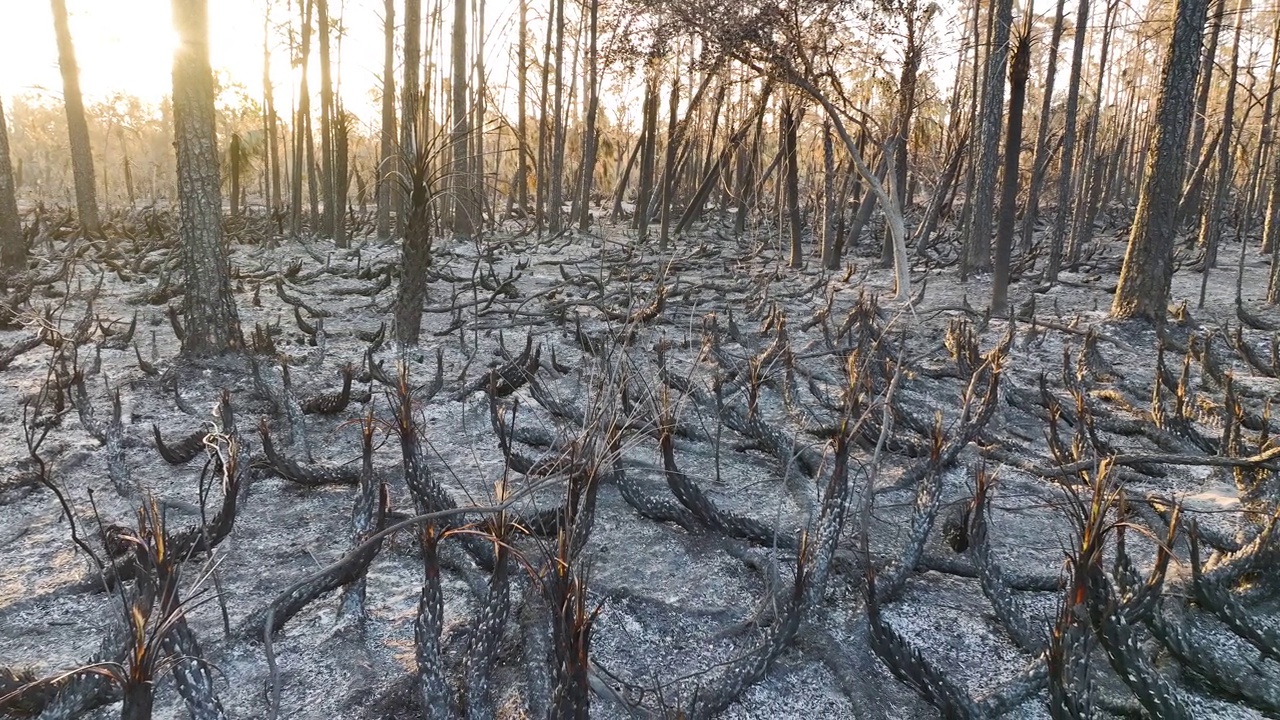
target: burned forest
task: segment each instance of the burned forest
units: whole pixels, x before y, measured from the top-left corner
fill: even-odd
[[[55,0],[0,6],[0,501],[0,718],[370,720],[525,718],[1235,719],[1280,717],[1280,311],[1280,3],[1275,0],[789,0],[766,4],[728,0]]]

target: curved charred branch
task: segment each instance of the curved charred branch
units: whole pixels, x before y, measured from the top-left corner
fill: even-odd
[[[284,278],[278,274],[275,279],[275,285],[278,295],[282,301],[296,308],[301,308],[307,311],[311,315],[317,317],[329,317],[333,314],[323,309],[312,307],[300,298],[290,295],[286,289]]]
[[[0,349],[0,371],[7,369],[19,356],[41,345],[44,340],[45,334],[43,331],[34,335],[19,340],[7,348]]]
[[[350,541],[353,549],[367,541],[378,528],[378,513],[381,495],[387,491],[377,482],[372,464],[374,422],[372,409],[370,409],[362,427],[362,465],[358,490],[351,517]],[[339,624],[353,623],[358,626],[363,625],[366,615],[365,603],[366,589],[366,575],[361,571],[354,580],[343,587],[339,608]]]
[[[186,337],[185,329],[178,315],[177,308],[173,305],[166,306],[166,314],[172,329],[176,338],[180,344],[184,342]]]
[[[209,433],[203,430],[196,431],[192,433],[173,444],[166,443],[163,439],[157,425],[153,424],[153,435],[156,448],[163,459],[171,465],[183,465],[194,459],[205,447],[205,439]]]
[[[335,414],[340,413],[346,409],[351,398],[351,389],[353,377],[353,367],[348,363],[341,369],[343,381],[341,390],[337,393],[326,393],[309,398],[302,403],[301,407],[303,414]]]
[[[251,614],[238,631],[240,637],[250,640],[256,640],[279,631],[294,616],[310,603],[326,593],[352,582],[366,573],[369,565],[380,550],[382,542],[380,538],[373,542],[363,544],[330,565],[287,588],[267,605]],[[376,527],[381,530],[387,507],[387,496],[385,489],[381,496],[376,518]]]
[[[1001,688],[982,698],[977,703],[985,718],[998,718],[1009,712],[1043,690],[1048,683],[1049,671],[1045,655],[1040,655],[1035,659],[1015,678]]]
[[[901,478],[892,485],[890,489],[900,489],[912,486],[922,481],[930,472],[941,472],[953,466],[961,452],[982,433],[993,416],[998,404],[1000,380],[1008,340],[988,353],[983,364],[971,377],[964,395],[964,408],[960,421],[960,428],[942,446],[932,451],[929,459],[917,463],[902,474]],[[982,396],[975,409],[973,405],[980,385],[984,386]]]
[[[884,620],[877,600],[875,575],[872,571],[867,573],[866,592],[870,643],[874,651],[897,678],[909,686],[940,711],[944,717],[968,720],[987,717],[969,695],[939,668],[924,658],[920,651],[905,640]]]
[[[643,517],[659,522],[672,522],[693,533],[701,532],[704,528],[697,517],[683,506],[666,498],[648,494],[633,477],[626,472],[620,455],[614,457],[612,470],[609,476],[610,482],[616,486],[625,501]]]
[[[606,316],[611,320],[623,322],[628,325],[634,325],[646,323],[655,319],[662,314],[666,307],[666,300],[669,289],[664,285],[658,288],[653,300],[647,305],[628,313],[620,312],[606,312]]]
[[[534,346],[532,334],[527,336],[526,345],[520,355],[510,361],[490,370],[474,380],[452,396],[454,401],[461,401],[474,392],[484,390],[496,397],[504,397],[516,391],[532,378],[540,366],[541,345]]]
[[[246,482],[245,469],[239,460],[237,447],[234,442],[227,447],[225,459],[221,451],[214,455],[214,462],[205,468],[221,475],[223,496],[221,505],[212,520],[168,536],[166,543],[171,556],[183,562],[212,551],[231,533],[237,515],[239,496]],[[141,568],[135,558],[126,556],[117,559],[97,573],[90,579],[76,586],[78,590],[93,592],[112,590],[122,582],[136,579]]]
[[[719,410],[718,415],[731,429],[759,443],[764,450],[778,459],[787,469],[794,463],[811,478],[819,475],[822,464],[822,453],[783,430],[765,423],[758,415],[739,405],[727,405],[710,398],[704,390],[662,369],[660,373],[662,381],[671,387],[687,394],[700,406],[709,411]]]
[[[731,537],[745,540],[762,545],[790,549],[798,548],[798,542],[793,538],[778,532],[766,524],[757,520],[721,510],[689,476],[678,469],[675,459],[673,438],[669,424],[664,422],[661,429],[660,446],[663,459],[664,471],[668,486],[679,502],[689,510],[703,527],[726,534]]]
[[[319,331],[318,325],[313,325],[309,323],[304,319],[298,306],[294,305],[293,308],[295,323],[301,332],[308,336],[314,337]]]
[[[1277,509],[1265,525],[1254,536],[1250,541],[1233,552],[1217,552],[1211,555],[1203,569],[1204,578],[1209,582],[1227,586],[1232,586],[1247,574],[1272,567],[1280,553],[1280,543],[1275,540],[1277,526],[1280,521],[1280,509]]]
[[[432,523],[421,528],[420,539],[424,568],[424,577],[419,599],[418,610],[414,625],[417,669],[415,687],[423,717],[429,720],[451,720],[454,716],[449,687],[445,679],[441,634],[443,630],[444,616],[438,545],[441,538],[438,528]]]
[[[317,487],[321,485],[357,485],[360,481],[360,472],[344,465],[303,465],[281,455],[276,450],[275,444],[271,440],[271,432],[267,425],[266,417],[258,420],[258,435],[262,437],[262,453],[267,457],[262,467],[275,475],[290,482],[311,487]]]

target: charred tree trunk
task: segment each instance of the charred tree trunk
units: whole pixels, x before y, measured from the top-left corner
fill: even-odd
[[[799,179],[798,119],[796,109],[790,97],[783,100],[780,124],[784,172],[783,185],[784,205],[790,233],[790,268],[801,268],[804,263],[804,253],[802,241],[802,221],[799,204]]]
[[[1161,91],[1155,114],[1155,132],[1126,254],[1111,312],[1116,319],[1141,318],[1161,324],[1166,314],[1172,274],[1173,242],[1176,225],[1176,212],[1192,114],[1195,79],[1207,9],[1208,0],[1178,0],[1173,35],[1166,59]]]
[[[598,26],[599,0],[590,0],[588,15],[588,49],[586,82],[587,86],[587,105],[583,141],[583,154],[581,178],[579,229],[586,232],[590,224],[591,215],[590,211],[594,182],[598,141],[596,125],[599,102],[598,57]]]
[[[395,40],[394,29],[395,0],[385,0],[384,11],[384,57],[381,105],[381,125],[378,172],[376,180],[377,194],[377,208],[376,233],[379,240],[386,241],[391,237],[391,212],[394,195],[396,159],[394,140],[396,133],[395,108],[394,53]]]
[[[1213,196],[1209,199],[1208,206],[1203,213],[1199,236],[1199,243],[1204,253],[1203,268],[1205,272],[1217,266],[1217,256],[1222,234],[1222,226],[1233,173],[1233,120],[1243,18],[1247,9],[1243,1],[1237,4],[1230,72],[1223,112],[1222,137],[1218,147],[1217,170]]]
[[[263,74],[265,129],[267,144],[267,153],[266,160],[268,167],[269,183],[267,197],[267,208],[273,212],[281,212],[283,205],[281,182],[281,173],[279,163],[279,139],[278,118],[275,107],[273,86],[270,71],[271,56],[270,49],[270,18],[268,9],[267,17],[264,21]]]
[[[982,96],[982,121],[979,125],[979,141],[973,148],[977,153],[977,177],[973,192],[973,225],[965,245],[965,253],[960,272],[962,277],[970,271],[984,271],[991,268],[991,213],[996,187],[996,172],[1000,159],[1000,118],[1004,105],[1004,80],[1009,58],[1009,31],[1013,21],[1013,0],[997,0],[991,4],[991,12],[994,16],[992,26],[991,49],[987,56],[986,83]]]
[[[16,201],[16,184],[10,154],[7,127],[2,103],[0,103],[0,290],[7,286],[6,278],[8,274],[24,269],[26,257],[26,249],[21,230],[21,223]]]
[[[471,182],[472,176],[469,147],[470,131],[468,96],[468,67],[466,47],[467,23],[467,0],[454,0],[454,12],[451,45],[452,65],[452,78],[450,88],[450,99],[452,162],[451,180],[452,196],[452,227],[455,237],[461,239],[470,239],[474,233],[478,217],[478,205],[475,200]]]
[[[321,191],[323,203],[321,230],[325,236],[333,238],[337,247],[342,248],[346,246],[345,241],[340,241],[335,230],[335,225],[343,210],[336,193],[337,185],[335,176],[333,124],[334,114],[333,86],[330,53],[330,19],[328,9],[328,0],[316,0],[320,69],[321,126],[320,137],[321,159]]]
[[[991,311],[994,315],[1004,315],[1008,301],[1008,289],[1019,180],[1019,160],[1021,148],[1026,87],[1030,69],[1030,12],[1028,21],[1013,45],[1009,76],[1010,80],[1010,93],[1001,196],[997,228]]]
[[[214,82],[209,58],[207,0],[172,0],[173,21],[180,41],[173,63],[173,114],[175,126],[180,227],[180,251],[185,277],[185,332],[181,352],[186,356],[206,356],[236,351],[244,347],[231,285],[229,267],[221,229],[221,200],[215,131]]]
[[[65,0],[52,0],[52,9],[58,50],[59,66],[62,79],[77,206],[81,228],[86,235],[98,237],[101,233],[97,205],[94,166],[87,122],[85,114],[73,41],[70,33],[68,16]]]
[[[1056,282],[1060,270],[1070,214],[1070,207],[1073,187],[1077,121],[1084,49],[1087,38],[1087,27],[1089,15],[1089,0],[1080,0],[1077,18],[1071,69],[1065,113],[1066,120],[1061,151],[1060,172],[1058,181],[1056,213],[1049,242],[1049,261],[1044,275],[1050,283]]]
[[[1032,247],[1033,235],[1039,212],[1039,203],[1050,155],[1052,151],[1049,145],[1049,132],[1058,53],[1064,24],[1065,0],[1057,0],[1054,23],[1052,27],[1044,89],[1027,202],[1023,216],[1023,223],[1021,239],[1021,250],[1023,254],[1029,253]]]
[[[421,95],[420,69],[421,63],[421,25],[422,19],[421,0],[405,0],[404,8],[403,79],[401,89],[400,156],[399,166],[405,175],[410,175],[415,171],[418,146],[419,99]],[[398,197],[395,205],[397,213],[396,218],[398,234],[405,238],[411,209],[412,180],[404,176],[396,186]]]

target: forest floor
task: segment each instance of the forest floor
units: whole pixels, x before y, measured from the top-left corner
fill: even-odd
[[[674,459],[724,513],[759,521],[784,538],[816,526],[832,451],[823,430],[839,418],[819,398],[842,394],[852,331],[838,332],[855,307],[878,309],[866,323],[903,366],[892,400],[900,417],[877,453],[875,433],[851,449],[852,506],[823,595],[764,675],[723,710],[723,718],[934,718],[940,711],[890,671],[868,641],[864,557],[901,558],[921,517],[917,466],[928,461],[935,412],[949,438],[964,426],[968,331],[985,354],[1011,335],[994,415],[939,473],[939,493],[927,516],[926,542],[900,590],[880,606],[880,620],[971,699],[989,698],[1035,663],[1035,654],[1016,643],[977,578],[971,551],[956,553],[944,531],[972,501],[979,471],[990,477],[989,545],[1027,623],[1048,635],[1069,583],[1067,558],[1080,547],[1071,518],[1071,477],[1055,476],[1040,385],[1071,409],[1070,377],[1081,365],[1101,441],[1118,454],[1167,454],[1147,437],[1116,432],[1123,424],[1146,424],[1157,370],[1157,336],[1149,326],[1106,319],[1125,242],[1119,231],[1099,233],[1095,253],[1051,288],[1025,277],[1011,286],[1016,322],[984,317],[990,276],[961,281],[935,250],[912,270],[914,304],[892,299],[892,276],[859,247],[847,271],[792,270],[777,233],[737,238],[714,222],[662,252],[619,227],[549,239],[500,233],[469,244],[437,241],[421,346],[406,358],[412,382],[429,383],[442,352],[444,388],[416,408],[430,469],[460,505],[492,505],[500,486],[522,498],[511,510],[522,517],[560,505],[564,478],[520,475],[507,468],[484,389],[464,392],[474,379],[532,341],[541,351],[537,394],[527,385],[501,400],[526,456],[554,454],[590,432],[548,409],[570,405],[586,413],[619,404],[606,383],[625,367],[636,427],[623,433],[622,461],[630,491],[678,509],[651,426],[667,401],[679,426]],[[120,393],[124,464],[135,488],[116,488],[106,446],[84,425],[84,399],[69,405],[37,451],[90,547],[102,554],[99,526],[133,526],[143,496],[163,500],[172,529],[198,526],[206,461],[170,465],[156,452],[153,425],[169,443],[212,426],[221,390],[228,390],[246,459],[262,447],[254,425],[266,416],[277,446],[291,458],[359,470],[364,415],[393,423],[393,396],[366,374],[367,337],[390,320],[398,246],[358,240],[353,250],[333,250],[319,241],[232,245],[238,308],[246,337],[261,325],[288,361],[293,394],[303,399],[339,388],[343,365],[355,367],[355,399],[338,415],[306,414],[302,428],[277,413],[244,360],[183,364],[166,309],[182,303],[164,290],[178,255],[169,241],[119,239],[116,251],[89,245],[62,279],[34,288],[24,326],[0,332],[0,349],[32,337],[40,308],[53,307],[52,327],[69,338],[100,282],[77,358],[98,423],[111,414],[110,388]],[[767,640],[795,571],[797,553],[729,533],[644,518],[612,482],[603,482],[584,554],[588,610],[598,609],[591,641],[592,717],[617,718],[688,707]],[[0,374],[0,529],[0,665],[50,678],[90,659],[123,613],[120,594],[93,587],[95,562],[74,543],[58,496],[33,477],[23,426],[67,352],[42,344],[18,355]],[[217,693],[230,719],[267,716],[269,668],[261,641],[237,637],[235,630],[292,584],[340,557],[351,548],[352,484],[305,487],[255,468],[229,534],[214,552],[188,561],[183,594],[197,597],[186,616],[212,666]],[[417,718],[414,629],[424,566],[413,533],[394,534],[368,569],[367,621],[359,632],[337,628],[337,591],[309,604],[274,636],[281,718]],[[1183,267],[1174,276],[1172,304],[1191,308],[1168,325],[1173,345],[1195,355],[1193,336],[1216,340],[1187,371],[1197,437],[1221,435],[1226,369],[1246,410],[1272,424],[1262,405],[1280,394],[1280,381],[1242,359],[1233,342],[1269,357],[1280,315],[1261,303],[1270,267],[1251,242],[1243,257],[1240,296],[1256,327],[1240,323],[1236,304],[1238,243],[1225,245],[1199,308],[1202,273]],[[1177,503],[1208,537],[1250,536],[1230,467],[1136,462],[1114,472],[1133,503],[1166,508]],[[549,700],[537,691],[537,646],[521,621],[534,585],[528,573],[554,551],[554,536],[513,539],[518,563],[492,684],[498,718],[543,716]],[[488,580],[470,555],[447,539],[442,549],[446,675],[457,688],[470,629]],[[726,426],[709,407],[661,382],[665,371],[709,392],[719,372],[726,404],[745,409],[751,369],[761,374],[755,414],[820,457],[817,468],[770,451],[770,443]],[[1145,639],[1142,646],[1197,718],[1262,718],[1266,700],[1218,690]],[[372,462],[397,511],[413,514],[395,432],[379,428]],[[1102,704],[1112,713],[1137,706],[1098,648],[1086,651]],[[1194,620],[1226,652],[1247,655],[1261,677],[1280,677],[1280,666],[1220,625]],[[57,271],[69,243],[57,228],[35,244],[36,274]],[[188,716],[167,672],[156,687],[156,718]],[[1140,573],[1156,564],[1155,542],[1138,530],[1124,538]],[[1172,595],[1190,572],[1186,539],[1177,540],[1165,587]],[[1049,717],[1042,690],[1003,715],[1012,718]],[[298,325],[292,300],[324,315],[317,335]],[[389,340],[371,355],[393,374],[399,355]],[[1168,348],[1163,361],[1177,377],[1184,355]],[[779,362],[778,324],[784,320],[788,362]],[[119,334],[136,313],[134,342],[122,346]],[[1165,534],[1150,512],[1136,513],[1157,537]],[[262,373],[280,377],[280,364],[263,354]],[[215,481],[207,502],[211,514],[223,498]],[[89,717],[118,716],[116,703]]]

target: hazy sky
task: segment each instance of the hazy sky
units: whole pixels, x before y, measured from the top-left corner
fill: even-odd
[[[127,92],[150,102],[157,102],[171,91],[171,55],[174,43],[169,0],[66,0],[81,74],[82,88],[88,102],[101,101],[116,92]],[[61,83],[49,0],[0,0],[0,95],[7,99],[17,94],[46,91],[60,97]],[[346,31],[341,52],[343,95],[349,108],[368,120],[377,100],[373,90],[378,85],[383,63],[382,0],[330,0],[332,14],[342,16]],[[212,63],[215,71],[226,71],[254,97],[261,98],[262,77],[263,10],[268,0],[209,0]],[[272,82],[277,88],[277,103],[287,109],[292,85],[287,49],[278,33],[273,33]],[[486,25],[510,24],[514,2],[488,0]],[[281,21],[288,8],[285,0],[274,0],[274,17]],[[503,48],[489,48],[496,61],[506,55]],[[312,70],[312,91],[318,90],[318,74]],[[313,62],[318,50],[313,45]]]

